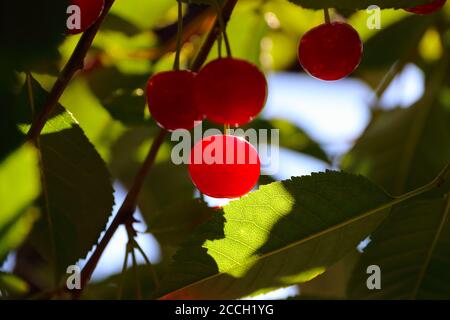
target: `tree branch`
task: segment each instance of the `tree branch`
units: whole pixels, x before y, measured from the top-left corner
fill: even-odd
[[[84,267],[81,273],[81,289],[73,292],[73,297],[78,299],[82,291],[90,279],[98,263],[100,258],[109,242],[119,226],[125,222],[134,213],[137,203],[138,197],[143,185],[144,181],[152,166],[156,157],[157,153],[167,134],[167,130],[161,129],[158,135],[154,141],[146,158],[142,166],[137,174],[131,187],[121,207],[99,243],[96,247],[94,252],[87,263]],[[220,31],[218,19],[216,21],[205,39],[192,64],[191,71],[198,71],[204,63]],[[222,11],[224,22],[227,23],[238,0],[228,0],[225,4]]]
[[[163,142],[168,131],[161,129],[158,135],[155,139],[145,160],[138,173],[137,173],[132,186],[127,194],[125,199],[111,224],[106,231],[103,237],[97,246],[94,252],[82,270],[80,283],[81,285],[81,289],[74,292],[74,297],[78,298],[86,284],[90,279],[97,265],[100,258],[115,232],[121,224],[125,223],[130,216],[134,213],[139,194],[144,182],[145,178],[153,165],[158,151]]]
[[[28,134],[28,140],[35,141],[40,134],[53,109],[58,102],[64,91],[76,72],[77,71],[83,68],[86,55],[104,19],[108,13],[114,2],[114,0],[106,0],[103,12],[96,22],[87,30],[83,34],[69,60],[61,72],[52,89],[47,100],[40,113],[34,119]]]

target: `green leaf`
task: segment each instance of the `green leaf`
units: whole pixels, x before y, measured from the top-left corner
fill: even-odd
[[[176,6],[176,2],[172,0],[145,1],[137,0],[129,0],[125,1],[117,1],[111,9],[111,13],[114,13],[115,15],[131,22],[141,29],[146,30],[151,28],[160,23],[162,19],[172,7]]]
[[[377,299],[450,299],[450,221],[449,217],[450,205],[450,200],[448,196],[437,199],[414,199],[399,205],[394,208],[389,216],[376,232],[371,236],[372,240],[366,248],[362,257],[351,279],[349,290],[350,298]],[[381,270],[381,290],[368,290],[366,283],[367,277],[366,268],[371,265],[378,265]]]
[[[224,207],[224,214],[217,213],[211,220],[196,230],[191,238],[174,256],[174,263],[163,281],[161,295],[165,293],[164,299],[182,298],[189,299],[225,299],[238,298],[267,290],[307,281],[322,273],[326,268],[339,260],[376,228],[385,217],[393,199],[363,177],[339,172],[329,171],[275,183],[262,187],[257,191]]]
[[[64,92],[63,96],[61,97],[60,102],[66,109],[69,113],[73,114],[74,118],[78,121],[81,128],[88,139],[95,147],[97,151],[105,161],[108,161],[111,146],[124,130],[123,125],[119,122],[114,120],[109,113],[100,103],[96,97],[92,92],[85,77],[78,77],[71,82],[69,86]]]
[[[101,27],[103,32],[104,30],[121,32],[128,36],[132,36],[138,34],[141,30],[133,24],[121,17],[116,15],[113,13],[109,13],[105,18],[103,22]]]
[[[246,60],[257,65],[261,65],[261,41],[269,30],[269,28],[259,7],[260,3],[249,1],[239,1],[234,9],[233,14],[227,25],[227,32],[233,56],[234,57]],[[209,60],[216,59],[218,55],[217,41],[211,50],[208,58]],[[222,42],[222,55],[226,54],[225,44]],[[242,32],[242,30],[246,30],[246,32]]]
[[[373,69],[390,66],[398,60],[408,60],[412,58],[418,43],[428,27],[433,21],[431,16],[411,15],[381,30],[364,43],[364,54],[360,69],[369,68]]]
[[[114,204],[113,191],[109,175],[104,162],[84,134],[73,117],[61,105],[57,105],[53,113],[44,128],[38,142],[41,161],[41,173],[43,184],[43,192],[40,202],[42,217],[36,224],[31,236],[32,243],[47,260],[51,262],[58,276],[64,273],[67,267],[76,263],[78,259],[84,258],[96,242],[106,225]],[[46,101],[48,94],[34,79],[32,83],[34,104],[38,110]],[[20,106],[25,117],[30,121],[29,104],[23,93]]]
[[[376,117],[351,151],[344,159],[342,166],[345,170],[362,174],[394,194],[400,194],[413,189],[423,184],[438,173],[450,160],[450,109],[444,107],[437,102],[430,106],[421,102],[408,109],[399,109],[384,112]]]
[[[93,92],[98,98],[100,102],[107,110],[113,118],[118,120],[127,125],[134,125],[147,124],[149,120],[145,118],[146,101],[144,93],[144,89],[148,76],[146,75],[125,75],[115,68],[102,68],[93,72],[87,80]]]
[[[7,298],[20,296],[25,294],[28,292],[29,288],[28,284],[23,280],[16,276],[8,273],[0,272],[0,300],[5,296]]]
[[[36,150],[33,146],[26,144],[19,148],[0,163],[0,202],[1,206],[0,213],[0,266],[5,259],[9,251],[17,247],[28,235],[38,214],[35,210],[29,208],[32,203],[40,193],[38,161]]]

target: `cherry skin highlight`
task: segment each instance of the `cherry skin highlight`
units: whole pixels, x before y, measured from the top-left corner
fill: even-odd
[[[194,82],[196,74],[189,71],[180,70],[178,71],[170,71],[159,73],[151,77],[147,84],[147,100],[150,114],[161,127],[167,130],[172,131],[179,129],[191,129],[196,125],[195,121],[201,121],[203,118],[196,105],[194,95]]]
[[[94,24],[101,14],[104,8],[104,0],[70,0],[70,4],[78,6],[80,9],[81,14],[80,18],[81,22],[81,29],[69,29],[66,31],[70,34],[77,34],[81,33],[85,31]]]
[[[356,30],[346,23],[338,22],[333,22],[320,25],[308,31],[301,39],[298,50],[298,55],[299,61],[303,68],[312,76],[321,80],[332,81],[341,79],[347,76],[355,70],[361,61],[363,47],[362,42]]]
[[[422,15],[426,14],[430,14],[435,12],[442,8],[443,6],[446,2],[446,0],[437,0],[433,2],[432,3],[414,7],[410,8],[405,8],[406,11],[417,14],[422,14]]]
[[[248,123],[260,113],[264,106],[267,96],[267,82],[263,73],[254,65],[246,61],[232,58],[221,58],[208,63],[199,73],[196,80],[195,96],[200,110],[202,111],[206,118],[218,124],[225,124],[234,126],[241,125]]]
[[[203,194],[216,198],[235,198],[243,196],[251,190],[256,184],[260,175],[260,160],[256,149],[244,139],[235,136],[227,135],[217,135],[204,138],[200,141],[192,148],[190,156],[189,173],[194,184]]]

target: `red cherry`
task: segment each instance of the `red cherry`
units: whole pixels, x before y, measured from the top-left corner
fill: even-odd
[[[260,162],[258,154],[255,148],[245,140],[236,136],[226,135],[216,135],[205,138],[197,143],[191,151],[189,169],[189,171],[192,181],[201,192],[209,196],[217,198],[236,198],[244,195],[250,191],[256,184],[260,175]]]
[[[267,83],[264,74],[254,65],[246,61],[232,58],[221,58],[208,63],[199,73],[196,80],[196,98],[199,109],[203,112],[207,119],[219,124],[240,125],[246,124],[258,115],[264,106],[267,95]]]
[[[164,129],[172,131],[178,129],[192,129],[195,125],[195,121],[201,121],[203,117],[196,106],[194,95],[194,85],[196,74],[189,71],[180,70],[178,71],[170,71],[159,73],[151,77],[147,84],[147,100],[150,113],[157,123]]]
[[[357,68],[361,60],[363,47],[362,42],[356,30],[346,23],[338,22],[333,22],[320,25],[308,31],[302,38],[299,45],[298,52],[299,61],[303,68],[312,76],[322,80],[332,81],[346,77]]]
[[[431,3],[410,8],[405,8],[406,11],[411,12],[417,14],[428,14],[432,13],[441,9],[446,2],[446,0],[437,0]]]
[[[69,29],[66,31],[70,34],[76,34],[81,33],[87,30],[91,26],[92,26],[102,13],[104,6],[104,0],[70,0],[71,5],[75,5],[79,7],[81,13],[80,17],[81,23],[81,29]]]

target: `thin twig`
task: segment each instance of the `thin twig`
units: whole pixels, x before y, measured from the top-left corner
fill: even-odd
[[[159,289],[159,280],[157,275],[155,271],[152,263],[145,253],[144,251],[137,241],[134,241],[134,247],[139,251],[141,255],[144,259],[146,263],[150,269],[151,275],[155,285],[156,290],[158,287]]]
[[[179,70],[180,68],[180,58],[182,46],[183,38],[183,19],[182,4],[181,0],[177,0],[178,4],[178,16],[177,27],[176,46],[176,50],[173,69],[175,70]]]
[[[142,300],[142,296],[137,267],[137,261],[134,247],[133,246],[131,250],[132,262],[132,268],[135,284],[136,299],[138,300]]]
[[[124,284],[125,284],[126,272],[128,263],[129,249],[129,245],[127,244],[125,252],[124,263],[123,261],[122,271],[121,282],[119,286],[117,294],[117,298],[118,300],[122,299]]]
[[[329,24],[330,22],[331,24],[330,13],[329,15],[329,10],[328,8],[324,8],[324,15],[325,23]]]
[[[109,11],[115,0],[106,0],[103,12],[94,25],[84,32],[69,60],[61,72],[52,89],[51,90],[46,102],[41,111],[34,119],[31,127],[28,132],[28,140],[35,141],[41,132],[52,111],[62,95],[70,81],[76,72],[84,67],[84,60],[89,49],[99,29],[101,24]]]
[[[224,20],[222,10],[218,2],[218,0],[214,0],[214,6],[216,10],[217,17],[216,19],[218,22],[219,26],[221,30],[221,34],[223,35],[223,39],[225,43],[227,54],[228,57],[232,57],[231,48],[228,37],[226,31],[226,23]]]

